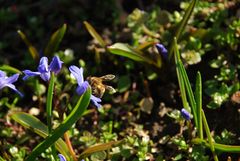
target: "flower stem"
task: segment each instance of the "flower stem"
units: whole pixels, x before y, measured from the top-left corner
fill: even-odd
[[[51,73],[50,83],[49,84],[47,96],[46,110],[47,112],[47,121],[49,135],[51,133],[52,129],[52,104],[53,98],[54,82],[54,73]]]
[[[54,74],[52,71],[50,81],[48,88],[47,99],[46,105],[47,117],[47,118],[48,134],[51,135],[52,131],[52,110],[53,94],[54,86],[54,82],[55,76],[54,78]],[[51,146],[52,153],[55,159],[56,155],[56,150],[54,145]]]
[[[72,155],[74,161],[78,161],[78,158],[77,160],[76,155],[74,151],[69,137],[68,132],[65,132],[64,134],[64,138],[66,143],[71,155]]]

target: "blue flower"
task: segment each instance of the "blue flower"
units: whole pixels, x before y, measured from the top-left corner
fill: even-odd
[[[58,156],[60,160],[61,161],[67,161],[65,157],[61,154],[58,154]]]
[[[4,88],[4,87],[8,87],[15,91],[17,93],[22,97],[23,97],[23,94],[19,91],[16,89],[15,85],[12,84],[17,81],[19,76],[19,74],[15,74],[9,77],[6,76],[6,73],[0,70],[0,90]]]
[[[77,80],[78,86],[76,90],[76,92],[79,94],[77,95],[82,95],[87,89],[89,86],[89,85],[88,81],[84,81],[83,72],[83,68],[79,68],[76,66],[73,65],[69,67],[69,69],[71,73],[75,78]],[[98,103],[102,102],[101,101],[101,99],[93,95],[91,95],[90,99],[93,104],[97,107],[99,108],[102,105]]]
[[[39,65],[37,69],[39,70],[35,72],[29,70],[25,70],[22,72],[26,75],[23,78],[23,80],[25,80],[32,76],[39,76],[45,81],[49,81],[50,77],[50,72],[55,72],[53,73],[58,74],[60,71],[63,63],[59,58],[58,56],[54,56],[49,66],[48,63],[48,58],[46,57],[42,57],[40,60]]]
[[[92,94],[90,98],[91,100],[91,101],[94,105],[95,106],[98,108],[101,107],[101,104],[99,104],[101,101],[101,99],[93,95]]]
[[[157,43],[156,46],[157,49],[160,54],[162,54],[165,59],[167,59],[168,55],[168,50],[164,47],[165,46],[159,43]]]
[[[58,154],[58,158],[59,156],[60,161],[67,161],[65,157],[61,154]],[[83,158],[81,161],[85,161]]]
[[[191,115],[186,109],[182,108],[181,110],[181,114],[184,119],[189,120],[191,119]]]
[[[79,68],[76,66],[73,65],[69,67],[69,69],[71,73],[75,78],[77,80],[78,86],[76,90],[76,91],[78,95],[82,95],[87,89],[89,85],[90,84],[86,81],[84,81],[83,74],[83,68]]]

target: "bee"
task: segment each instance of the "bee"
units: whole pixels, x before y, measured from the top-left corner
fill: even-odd
[[[102,98],[102,97],[106,90],[110,93],[114,93],[117,91],[111,86],[110,86],[103,84],[103,82],[113,80],[115,77],[115,75],[109,74],[107,75],[106,75],[99,77],[87,77],[87,81],[88,81],[92,89],[92,94],[97,97]]]

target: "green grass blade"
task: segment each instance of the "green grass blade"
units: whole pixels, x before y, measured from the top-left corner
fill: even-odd
[[[179,40],[179,38],[184,30],[190,17],[192,14],[197,2],[199,1],[197,0],[192,0],[192,1],[188,7],[180,23],[178,28],[177,29],[176,33],[174,37],[176,37],[177,40]],[[172,55],[174,48],[174,43],[172,43],[169,51],[169,60],[172,56]]]
[[[186,110],[190,112],[191,110],[188,103],[186,95],[186,91],[183,78],[181,73],[180,72],[179,62],[178,59],[179,61],[178,55],[179,57],[179,51],[177,45],[176,45],[174,49],[175,54],[174,55],[176,67],[177,76],[179,84],[181,95],[183,106]]]
[[[64,134],[67,130],[71,128],[74,123],[80,118],[88,106],[90,101],[91,90],[89,87],[86,92],[80,97],[76,105],[72,111],[62,123],[54,130],[50,136],[49,136],[43,141],[35,147],[28,157],[27,157],[25,161],[30,161],[35,160],[37,156],[38,156],[43,152],[49,147]]]
[[[180,66],[180,70],[181,74],[182,74],[186,89],[187,97],[188,95],[190,105],[192,109],[194,117],[195,117],[195,123],[198,129],[197,114],[196,107],[196,103],[193,92],[191,86],[190,82],[187,75],[186,71],[182,63],[182,61],[179,66]]]
[[[141,62],[145,62],[149,64],[155,65],[156,67],[160,68],[162,64],[160,63],[162,62],[157,63],[153,60],[146,56],[139,50],[136,49],[132,47],[127,44],[121,43],[116,43],[112,45],[107,48],[110,53],[121,56],[126,57],[133,60]]]
[[[53,33],[44,51],[44,55],[49,56],[53,56],[53,55],[57,50],[65,34],[67,27],[67,26],[65,23],[63,26]]]
[[[106,43],[105,42],[102,38],[97,32],[92,25],[91,25],[86,21],[83,22],[86,28],[92,37],[97,40],[97,41],[101,46],[102,47],[106,48],[104,47],[106,47]]]
[[[5,161],[5,159],[3,159],[0,155],[0,161]]]
[[[52,106],[53,96],[54,84],[55,76],[53,72],[51,72],[51,76],[48,88],[47,97],[46,108],[47,116],[47,120],[48,130],[50,134],[52,130]]]
[[[218,158],[215,152],[215,148],[213,142],[214,144],[213,138],[212,138],[208,124],[203,110],[201,111],[203,122],[204,128],[208,139],[209,145],[213,155],[214,159],[214,161],[218,161]]]
[[[16,68],[8,65],[2,65],[1,67],[0,65],[0,70],[1,70],[13,73],[20,73],[21,75],[22,72]]]
[[[216,151],[224,152],[233,153],[240,153],[240,146],[234,145],[228,145],[216,143],[213,143],[214,146]],[[208,144],[204,139],[196,138],[192,140],[192,143],[197,144],[203,144],[208,147],[210,148],[209,142]]]
[[[52,107],[53,97],[54,91],[53,93],[54,88],[54,84],[55,76],[53,72],[51,72],[50,82],[49,83],[47,95],[46,109],[47,115],[47,119],[48,133],[51,134],[52,130]],[[57,155],[56,156],[56,151],[55,146],[51,146],[52,154],[54,157],[54,159]]]
[[[30,54],[31,54],[32,58],[36,61],[38,61],[39,57],[39,53],[38,52],[34,46],[32,44],[27,38],[26,35],[21,31],[19,30],[17,31],[21,38],[27,46]]]
[[[48,135],[48,130],[47,126],[43,123],[37,118],[27,113],[21,112],[16,112],[12,114],[11,113],[10,117],[17,122],[26,128],[30,129],[30,130],[44,138],[46,138]],[[69,155],[70,157],[70,153],[67,147],[67,146],[64,141],[60,138],[56,141],[56,143],[55,144],[58,151],[65,156],[67,160],[70,160]]]
[[[183,81],[184,85],[184,89],[185,87],[184,93],[185,91],[187,95],[189,100],[190,105],[192,110],[188,109],[190,108],[186,109],[189,111],[192,111],[193,115],[194,122],[198,130],[198,118],[196,108],[196,102],[193,93],[191,85],[187,75],[187,73],[184,67],[180,57],[179,50],[178,52],[177,40],[178,39],[174,38],[174,46],[175,56],[174,56],[177,67],[176,65],[177,70],[178,68],[179,74],[179,81],[181,81],[181,86],[183,86],[182,83]],[[184,97],[186,97],[185,95]]]
[[[158,42],[152,41],[148,41],[150,42],[145,42],[140,45],[136,48],[137,50],[142,51],[148,49],[148,48],[153,46]]]
[[[196,82],[195,96],[196,102],[196,107],[198,122],[198,126],[199,124],[197,131],[198,129],[198,134],[201,139],[203,139],[203,134],[202,119],[201,111],[202,109],[202,81],[200,72],[197,73]]]
[[[183,80],[181,80],[184,84],[189,101],[194,117],[194,121],[197,128],[198,128],[197,114],[196,109],[196,104],[195,100],[191,86],[190,82],[189,80],[185,69],[180,58],[180,55],[178,50],[176,38],[174,38],[174,42],[175,56],[175,62],[176,60],[177,67],[179,70],[179,74],[182,78],[181,79]],[[186,110],[190,111],[189,109]]]

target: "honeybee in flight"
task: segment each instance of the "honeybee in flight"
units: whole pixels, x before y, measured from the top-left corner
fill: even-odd
[[[102,97],[106,90],[110,93],[114,93],[117,91],[111,86],[110,86],[103,84],[103,82],[113,80],[115,77],[115,75],[109,74],[107,75],[106,75],[99,77],[88,77],[87,80],[89,83],[92,89],[92,94],[97,97],[102,98]]]

